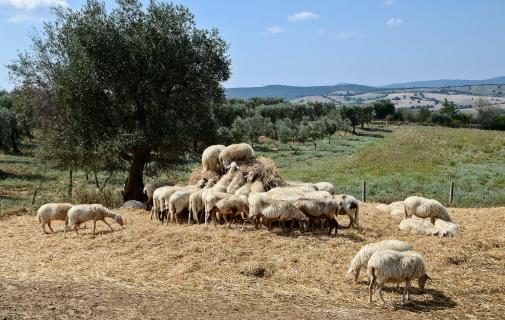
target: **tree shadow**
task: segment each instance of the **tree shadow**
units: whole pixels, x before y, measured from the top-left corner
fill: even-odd
[[[384,128],[372,127],[374,128],[369,127],[367,128],[362,128],[361,130],[367,131],[380,132],[389,132],[387,133],[393,132],[392,130]]]
[[[358,136],[368,137],[375,138],[379,138],[383,139],[384,137],[385,136],[381,134],[367,133],[359,132],[355,134]]]

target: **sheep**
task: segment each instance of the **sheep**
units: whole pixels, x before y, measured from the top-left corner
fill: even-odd
[[[350,220],[348,227],[349,228],[353,225],[357,227],[359,226],[359,201],[352,196],[344,194],[340,194],[338,195],[334,195],[333,197],[339,204],[340,211],[339,209],[338,215],[345,215],[349,216]]]
[[[234,194],[237,195],[243,195],[247,196],[252,192],[264,192],[265,190],[263,184],[260,180],[256,180],[256,177],[253,172],[250,172],[246,177],[246,183],[238,189],[236,190]]]
[[[376,209],[380,211],[382,213],[391,215],[394,218],[403,219],[405,216],[405,205],[403,201],[397,201],[388,205],[386,204],[380,204],[376,206]]]
[[[169,200],[171,195],[177,191],[189,187],[193,187],[200,188],[204,186],[206,180],[202,179],[197,182],[197,185],[183,186],[167,186],[156,189],[153,195],[153,207],[151,211],[151,220],[154,213],[158,216],[162,223],[164,219],[166,211],[169,210]]]
[[[176,224],[178,224],[177,216],[182,212],[189,209],[190,199],[191,194],[201,189],[196,186],[190,186],[183,188],[176,191],[169,197],[168,206],[170,217],[171,223],[175,219]],[[167,223],[168,225],[168,218]]]
[[[316,197],[300,198],[294,201],[294,206],[301,210],[307,217],[314,219],[326,219],[329,223],[329,230],[328,235],[332,235],[332,230],[335,229],[335,235],[338,230],[338,223],[336,217],[339,207],[338,202],[333,199],[328,199]]]
[[[410,300],[411,280],[418,279],[419,289],[424,290],[426,281],[431,278],[427,275],[423,259],[421,255],[413,251],[400,252],[392,250],[384,250],[374,253],[370,258],[367,267],[367,272],[371,280],[369,287],[369,303],[372,303],[372,295],[374,287],[377,283],[379,296],[385,306],[382,290],[385,283],[388,282],[398,283],[405,282],[405,287],[402,296],[402,303],[405,303],[405,294],[407,294],[407,299]]]
[[[317,182],[319,183],[315,183],[315,187],[320,191],[326,191],[333,195],[336,193],[336,189],[334,185],[328,182]]]
[[[239,168],[240,169],[236,162],[232,162],[232,163],[224,168],[228,170],[228,172],[224,175],[219,179],[219,181],[211,188],[215,191],[220,192],[226,192],[229,185],[233,179],[235,175]]]
[[[233,144],[228,146],[221,151],[219,155],[219,162],[222,167],[225,167],[236,161],[244,161],[249,160],[255,158],[255,154],[254,151],[250,145],[245,143],[238,144]]]
[[[96,225],[96,221],[100,220],[107,224],[111,230],[114,230],[110,225],[104,218],[107,217],[114,219],[122,227],[124,223],[121,215],[117,214],[110,210],[99,204],[84,204],[73,206],[68,212],[68,224],[66,228],[65,227],[65,232],[73,228],[77,235],[78,234],[77,230],[80,224],[87,221],[93,220],[93,234],[95,234]]]
[[[377,242],[368,244],[362,247],[354,257],[351,262],[347,273],[352,274],[355,282],[357,284],[361,268],[366,268],[369,260],[372,255],[376,252],[382,250],[386,250],[405,251],[412,250],[412,246],[408,243],[403,241],[397,240],[385,240]]]
[[[37,212],[37,216],[38,220],[42,227],[44,233],[47,234],[45,227],[46,223],[47,224],[51,232],[55,233],[51,226],[51,220],[60,220],[65,221],[65,227],[68,223],[68,218],[67,214],[69,210],[73,205],[69,203],[49,203],[43,205],[39,208]]]
[[[287,187],[290,188],[294,188],[298,189],[303,192],[319,191],[317,190],[319,190],[316,185],[311,183],[307,183],[296,181],[286,181]]]
[[[404,231],[425,235],[430,235],[442,237],[449,236],[453,237],[459,233],[459,226],[453,223],[439,219],[435,220],[435,225],[432,225],[429,221],[425,221],[417,218],[409,218],[401,221],[399,225],[399,230]]]
[[[204,150],[202,154],[202,162],[203,170],[205,171],[209,171],[220,172],[221,170],[219,160],[219,155],[224,148],[225,150],[225,145],[211,145]]]
[[[243,218],[245,214],[249,212],[249,207],[248,200],[247,196],[241,195],[243,196],[233,195],[229,195],[223,198],[216,202],[213,210],[217,211],[219,213],[219,217],[223,216],[226,222],[230,228],[230,224],[228,221],[227,217],[231,219],[235,218],[240,212]]]
[[[173,186],[175,183],[168,181],[161,181],[159,182],[155,182],[147,184],[144,188],[143,191],[144,194],[147,198],[146,206],[145,207],[146,211],[150,211],[153,205],[153,194],[156,189],[165,186]]]
[[[452,222],[452,220],[447,210],[441,203],[436,200],[417,196],[411,196],[404,200],[406,210],[405,211],[405,218],[409,218],[414,215],[421,218],[430,218],[432,224],[434,225],[437,218],[447,221]]]
[[[262,218],[263,223],[268,224],[272,221],[283,221],[296,220],[305,225],[310,219],[299,209],[289,201],[273,199],[267,195],[267,193],[257,192],[259,193],[251,193],[248,200],[249,204],[249,212],[247,216],[247,220],[259,218]],[[242,228],[244,228],[244,224]]]
[[[204,192],[202,198],[204,202],[205,210],[205,227],[207,227],[209,218],[212,214],[213,221],[215,222],[215,218],[214,214],[215,212],[214,207],[215,209],[215,204],[220,200],[225,198],[230,195],[224,192],[215,191],[214,188],[210,188]]]
[[[302,189],[295,187],[277,187],[272,189],[267,192],[270,196],[280,199],[281,198],[284,200],[294,199],[302,197],[323,198],[328,200],[332,199],[332,195],[325,191],[315,191],[308,189],[306,189],[310,191],[303,191],[303,186]]]
[[[236,172],[234,175],[234,176],[228,186],[227,185],[226,193],[233,194],[241,187],[246,183],[246,181],[242,172]]]
[[[209,179],[207,183],[203,189],[200,189],[194,192],[190,195],[189,202],[188,225],[192,224],[191,223],[191,216],[193,216],[193,219],[199,224],[198,215],[203,209],[204,211],[204,203],[202,198],[204,191],[214,186],[214,181],[213,179]]]

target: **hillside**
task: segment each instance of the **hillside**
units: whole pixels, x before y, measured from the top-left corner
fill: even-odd
[[[439,88],[453,86],[481,85],[491,84],[498,85],[505,84],[505,76],[481,80],[471,80],[449,79],[434,80],[422,81],[418,81],[401,83],[397,83],[381,86],[381,88]]]

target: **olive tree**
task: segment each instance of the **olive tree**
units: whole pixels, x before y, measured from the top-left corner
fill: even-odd
[[[124,162],[129,173],[122,198],[141,200],[144,168],[149,161],[168,166],[194,153],[215,139],[216,127],[211,112],[213,106],[222,102],[224,98],[223,82],[230,77],[230,61],[227,54],[228,45],[221,38],[217,30],[198,29],[190,11],[182,6],[151,1],[145,8],[139,0],[118,0],[114,9],[107,10],[105,4],[94,0],[88,0],[81,9],[59,8],[53,9],[54,21],[45,23],[42,32],[34,35],[31,50],[21,54],[10,66],[11,75],[20,87],[29,87],[38,92],[43,91],[48,98],[44,145],[49,157],[65,166],[83,169],[101,159],[113,158]]]

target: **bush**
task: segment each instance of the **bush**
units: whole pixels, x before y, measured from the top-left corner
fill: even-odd
[[[76,188],[75,187],[74,192],[73,199],[76,204],[90,204],[99,203],[107,207],[112,208],[117,208],[121,206],[123,202],[121,192],[118,190],[110,188],[106,188],[101,191],[94,188],[90,188],[85,186],[80,186]]]
[[[0,108],[0,149],[4,150],[8,152],[19,152],[17,145],[19,143],[20,137],[16,116],[12,111],[6,108]]]

